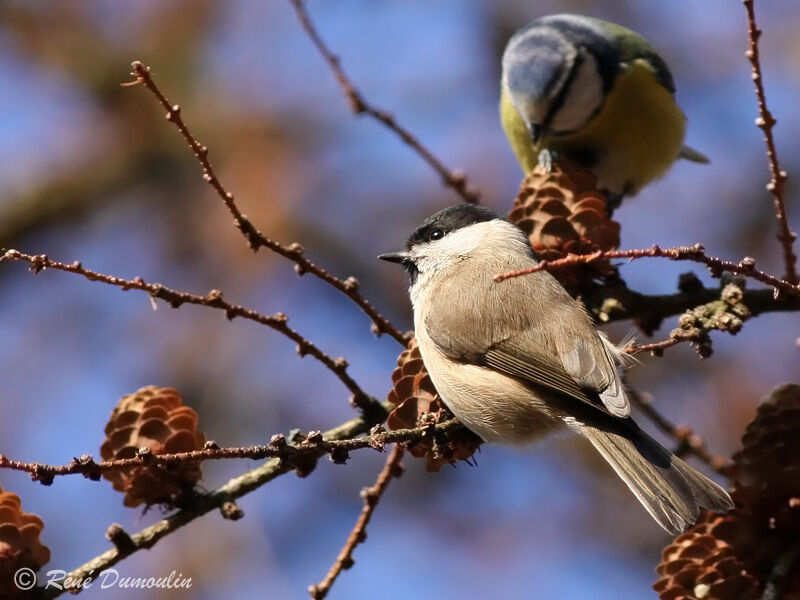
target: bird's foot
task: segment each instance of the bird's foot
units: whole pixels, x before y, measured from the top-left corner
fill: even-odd
[[[553,165],[558,159],[558,154],[554,151],[548,149],[544,149],[539,152],[538,157],[538,164],[539,168],[543,169],[548,175],[552,172]]]
[[[620,206],[625,195],[625,192],[621,193],[613,192],[606,190],[602,190],[605,194],[607,198],[607,203],[606,207],[608,216],[609,218],[613,216],[614,211]]]

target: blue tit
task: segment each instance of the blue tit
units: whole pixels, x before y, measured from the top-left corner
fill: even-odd
[[[612,23],[584,16],[563,14],[543,17],[528,24],[511,37],[503,53],[500,109],[502,124],[514,152],[526,175],[541,162],[547,163],[554,154],[593,171],[598,176],[598,187],[610,193],[616,204],[624,196],[634,196],[648,183],[665,173],[674,161],[682,157],[702,164],[709,161],[704,155],[683,145],[686,126],[685,116],[675,101],[675,85],[668,67],[649,42],[633,31]]]

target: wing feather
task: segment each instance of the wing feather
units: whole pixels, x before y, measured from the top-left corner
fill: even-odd
[[[497,283],[490,279],[496,271],[489,271],[485,280],[475,280],[475,273],[470,274],[474,285],[466,286],[456,277],[444,279],[436,296],[428,299],[432,306],[426,312],[426,330],[431,339],[444,354],[461,361],[476,364],[496,363],[498,369],[580,400],[598,396],[608,412],[617,417],[629,417],[630,407],[617,369],[618,351],[602,334],[597,332],[588,314],[549,273],[542,272]],[[530,300],[527,313],[514,312],[513,307],[519,305],[508,300],[527,296]],[[498,266],[496,273],[509,269]]]

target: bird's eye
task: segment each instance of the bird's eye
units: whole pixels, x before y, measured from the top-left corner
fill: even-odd
[[[443,238],[445,234],[443,230],[439,229],[435,229],[430,232],[429,237],[431,241],[439,240],[439,239]]]

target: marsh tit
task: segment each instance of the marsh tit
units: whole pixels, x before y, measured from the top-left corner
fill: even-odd
[[[631,419],[629,401],[619,373],[623,353],[596,328],[583,306],[570,296],[551,274],[544,271],[496,282],[494,276],[538,264],[525,234],[519,228],[485,208],[464,203],[446,209],[428,218],[408,239],[405,251],[380,255],[381,259],[401,264],[409,274],[415,333],[425,366],[442,400],[463,424],[487,442],[515,445],[526,444],[548,433],[565,427],[585,436],[613,468],[656,521],[671,534],[683,531],[697,520],[701,507],[724,513],[734,506],[726,491],[662,447]]]

